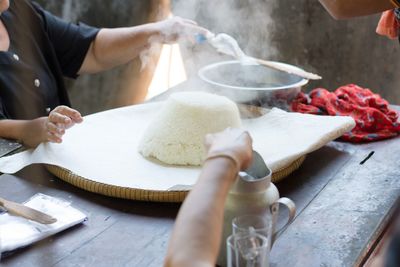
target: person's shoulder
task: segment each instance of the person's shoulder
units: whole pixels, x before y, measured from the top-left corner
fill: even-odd
[[[12,0],[14,1],[10,1],[10,9],[13,13],[18,14],[19,17],[23,17],[25,21],[26,20],[31,20],[36,21],[36,19],[43,20],[43,12],[44,12],[40,5],[34,1],[28,0]]]
[[[31,8],[37,12],[41,13],[43,9],[37,2],[29,0],[21,0],[22,4],[26,5],[27,7]]]
[[[24,13],[29,12],[33,12],[37,13],[40,8],[40,7],[36,2],[29,0],[13,0],[15,1],[10,1],[10,10],[12,10],[18,14],[24,12]]]
[[[10,1],[10,8],[14,8],[18,9],[23,8],[32,7],[32,1],[28,0],[13,0],[15,1]]]

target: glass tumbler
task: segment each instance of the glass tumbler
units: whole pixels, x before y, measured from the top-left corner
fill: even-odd
[[[269,267],[269,242],[267,238],[259,234],[253,232],[251,233],[246,233],[242,232],[240,233],[234,234],[228,237],[226,242],[227,244],[227,267]]]
[[[267,216],[255,215],[249,214],[251,215],[244,215],[237,217],[232,220],[232,234],[243,233],[249,233],[254,232],[263,236],[268,239],[269,245],[271,249],[272,245],[272,241],[273,229],[272,224],[273,224],[272,220],[272,216]]]

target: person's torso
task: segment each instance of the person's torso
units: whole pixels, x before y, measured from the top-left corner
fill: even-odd
[[[0,16],[7,30],[10,40],[10,45],[8,51],[0,51],[0,98],[3,110],[1,111],[5,117],[13,119],[33,119],[42,116],[46,116],[50,110],[60,104],[60,98],[58,94],[58,85],[53,70],[49,66],[49,54],[47,50],[49,49],[49,43],[42,22],[31,6],[20,0],[12,1],[9,9]]]

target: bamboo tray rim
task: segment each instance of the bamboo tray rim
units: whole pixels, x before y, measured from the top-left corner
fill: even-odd
[[[60,179],[72,185],[87,191],[107,196],[125,199],[154,202],[166,202],[179,203],[183,201],[189,192],[192,186],[183,186],[179,189],[169,190],[151,190],[136,188],[118,186],[99,182],[86,178],[80,176],[63,167],[53,165],[45,164],[46,169],[51,173]],[[288,176],[300,167],[307,156],[302,156],[294,161],[286,167],[277,171],[272,174],[272,182],[279,182]]]

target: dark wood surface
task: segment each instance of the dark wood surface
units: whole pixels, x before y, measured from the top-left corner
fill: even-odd
[[[299,170],[277,185],[281,195],[289,197],[296,203],[298,212],[295,220],[275,243],[271,253],[271,266],[356,266],[362,264],[372,250],[378,238],[386,226],[399,199],[400,191],[400,138],[361,145],[333,142],[309,155]],[[89,220],[80,225],[16,252],[1,261],[1,266],[97,266],[161,266],[164,258],[170,233],[179,208],[178,204],[140,202],[111,198],[88,192],[72,186],[51,175],[40,164],[26,168],[16,175],[0,175],[0,196],[21,203],[38,192],[72,201],[73,206],[87,213]],[[374,154],[364,163],[360,164],[373,150]],[[282,210],[281,218],[285,216],[286,211]]]
[[[334,142],[311,154],[301,168],[288,179],[278,185],[281,194],[290,197],[296,203],[298,210],[298,215],[293,223],[280,238],[273,247],[271,255],[272,266],[357,266],[361,265],[373,248],[382,232],[391,218],[393,211],[398,204],[400,192],[400,171],[398,164],[400,157],[400,138],[363,145],[356,145]],[[364,160],[373,150],[374,154],[365,163]]]

